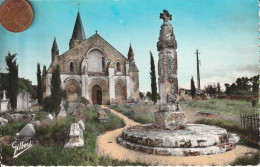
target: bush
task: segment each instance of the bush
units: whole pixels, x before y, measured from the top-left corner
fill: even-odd
[[[81,103],[88,105],[89,104],[89,100],[85,99],[87,98],[81,97]]]
[[[47,98],[46,96],[43,100],[43,110],[49,112],[51,112],[52,108],[51,98],[49,95]]]
[[[149,112],[138,112],[133,116],[133,120],[137,122],[139,122],[143,124],[149,123],[153,123],[154,121],[154,114]]]

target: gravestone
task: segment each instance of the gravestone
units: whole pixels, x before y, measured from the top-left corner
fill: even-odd
[[[108,119],[107,113],[102,109],[100,108],[101,109],[97,109],[97,113],[98,119],[100,122],[101,123],[103,123],[107,121]]]
[[[75,121],[78,122],[79,120],[83,120],[81,121],[85,122],[85,113],[84,115],[85,109],[85,105],[81,103],[81,104],[78,105],[76,109],[75,117]]]
[[[17,99],[17,109],[18,113],[20,111],[32,111],[31,108],[30,97],[30,93],[27,92],[23,90],[23,91],[18,94]]]
[[[1,112],[5,112],[9,110],[9,101],[10,100],[6,99],[6,91],[5,90],[1,91],[3,92],[3,99],[1,100],[1,104],[0,108],[1,106],[0,110]]]
[[[84,146],[84,141],[83,130],[85,129],[85,125],[83,121],[81,119],[80,121],[76,123],[72,123],[71,126],[70,130],[69,137],[68,141],[65,143],[64,148],[71,148],[80,147]]]
[[[8,120],[4,118],[0,117],[0,125],[3,126],[1,125],[6,125],[8,122]]]
[[[36,133],[35,129],[32,123],[27,123],[29,124],[26,124],[20,132],[16,134],[16,137],[19,138],[30,137],[34,137]]]
[[[62,99],[60,106],[60,110],[58,116],[59,117],[63,118],[67,116],[67,113],[64,107],[65,103],[66,102]]]

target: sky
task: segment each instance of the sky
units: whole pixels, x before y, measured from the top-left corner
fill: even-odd
[[[48,68],[51,62],[51,49],[54,37],[56,37],[59,49],[61,54],[65,52],[69,49],[69,43],[73,30],[78,9],[78,5],[87,39],[95,33],[95,31],[113,46],[120,52],[127,57],[128,50],[131,42],[135,56],[135,60],[139,69],[140,91],[150,91],[150,50],[153,54],[157,71],[158,53],[156,45],[158,40],[160,27],[164,21],[158,17],[165,8],[172,16],[172,21],[169,22],[173,25],[175,37],[178,44],[177,52],[178,56],[178,76],[180,88],[190,88],[190,80],[193,75],[196,84],[197,73],[196,70],[196,57],[195,52],[198,48],[200,53],[199,58],[201,62],[200,68],[201,80],[201,89],[206,85],[219,82],[224,90],[224,83],[232,83],[239,77],[251,77],[258,74],[258,1],[254,0],[28,0],[32,6],[34,11],[34,19],[32,24],[26,31],[18,33],[13,33],[9,32],[0,25],[0,72],[6,72],[5,56],[7,56],[8,52],[17,53],[17,61],[19,65],[19,76],[31,80],[33,84],[37,84],[36,72],[37,70],[37,62],[41,63],[41,68],[45,64]],[[0,4],[4,2],[0,0]]]

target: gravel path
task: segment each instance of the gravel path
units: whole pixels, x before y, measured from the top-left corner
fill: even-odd
[[[124,128],[117,129],[106,133],[98,137],[97,142],[97,155],[100,157],[107,157],[112,159],[116,159],[122,161],[138,162],[149,165],[169,165],[173,166],[178,165],[194,165],[198,166],[205,165],[220,165],[218,166],[228,165],[240,156],[247,155],[251,155],[257,152],[257,150],[243,146],[236,146],[236,148],[231,151],[220,154],[215,155],[195,156],[186,157],[166,156],[161,156],[143,153],[141,152],[130,150],[120,145],[116,141],[117,137],[121,134],[123,129],[130,126],[138,125],[141,123],[138,123],[115,111],[111,109],[111,112],[122,119],[126,125]],[[104,108],[104,106],[101,107]]]

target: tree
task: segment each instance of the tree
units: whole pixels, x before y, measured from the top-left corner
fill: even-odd
[[[52,102],[51,107],[53,112],[54,111],[56,114],[57,117],[58,111],[58,110],[60,103],[61,82],[60,75],[59,65],[57,65],[55,71],[54,69],[52,73],[51,86],[51,104]]]
[[[6,56],[5,60],[7,65],[8,77],[8,94],[10,98],[11,108],[14,109],[15,109],[17,105],[17,101],[18,87],[19,86],[18,79],[18,65],[15,58],[17,54],[10,54],[10,52],[8,52],[8,56]]]
[[[217,86],[214,84],[211,85],[211,84],[207,86],[205,86],[205,92],[211,96],[212,97],[216,95],[218,87],[217,89]]]
[[[155,67],[154,60],[151,50],[150,53],[150,62],[151,70],[150,74],[151,82],[152,98],[152,100],[154,103],[154,105],[157,101],[157,85],[156,80]]]
[[[217,93],[220,94],[221,92],[221,90],[220,83],[217,83]]]
[[[152,96],[151,92],[148,91],[146,94],[146,95],[150,100]]]
[[[40,65],[41,64],[37,63],[37,96],[38,102],[41,106],[43,99],[42,84],[42,79]]]
[[[192,75],[191,82],[191,94],[192,98],[194,98],[196,93],[196,90],[193,78],[193,77]]]
[[[251,79],[252,83],[252,90],[253,94],[256,94],[256,96],[259,92],[259,75],[255,76]]]
[[[142,100],[144,96],[145,95],[141,92],[139,92],[139,95]]]

